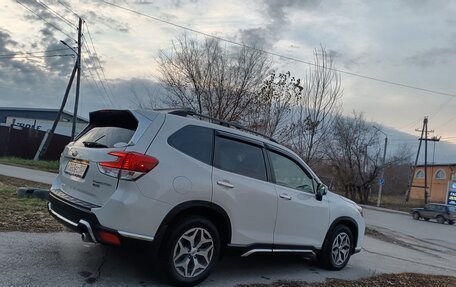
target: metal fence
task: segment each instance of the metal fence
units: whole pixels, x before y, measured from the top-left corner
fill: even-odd
[[[46,132],[34,129],[15,126],[0,126],[0,156],[11,156],[29,159],[33,159],[45,133]],[[49,147],[43,159],[48,160],[58,160],[66,144],[70,143],[70,137],[57,134],[54,134]]]

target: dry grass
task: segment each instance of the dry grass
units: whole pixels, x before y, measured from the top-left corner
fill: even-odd
[[[0,164],[3,164],[16,166],[28,168],[57,173],[59,169],[59,165],[58,161],[51,161],[39,160],[37,161],[15,157],[0,157]]]
[[[269,284],[252,284],[238,285],[238,287],[397,287],[401,286],[416,287],[452,287],[456,286],[456,277],[450,276],[429,275],[410,273],[402,273],[398,274],[385,274],[358,280],[353,280],[330,279],[323,283],[314,283],[286,281],[279,281]]]
[[[410,199],[407,204],[405,204],[403,195],[383,195],[382,198],[381,203],[381,207],[384,208],[392,209],[402,211],[409,212],[411,208],[419,207],[423,207],[424,206],[424,202],[422,200]],[[377,195],[372,194],[369,201],[368,205],[371,205],[376,206],[377,200]]]
[[[0,231],[13,231],[36,232],[47,232],[62,231],[66,229],[53,218],[50,215],[47,210],[47,201],[34,198],[19,198],[16,194],[17,187],[33,187],[47,189],[51,187],[45,184],[28,181],[20,179],[2,176],[0,174]]]

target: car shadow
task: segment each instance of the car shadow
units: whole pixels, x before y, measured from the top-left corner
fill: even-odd
[[[248,257],[242,257],[235,255],[227,254],[222,258],[213,274],[200,286],[233,286],[248,282],[260,282],[264,283],[276,281],[280,279],[288,279],[291,274],[302,275],[302,271],[314,276],[317,281],[322,281],[325,277],[319,273],[329,272],[318,266],[317,262],[312,258],[305,258],[302,256],[286,254],[254,254]],[[99,247],[106,256],[100,280],[107,284],[124,282],[130,286],[133,281],[139,286],[168,286],[168,283],[160,267],[161,262],[153,262],[148,251],[143,247],[114,248],[100,245]]]

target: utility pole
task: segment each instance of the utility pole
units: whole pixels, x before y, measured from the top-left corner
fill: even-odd
[[[78,33],[78,42],[77,63],[77,67],[78,65],[77,71],[76,92],[76,93],[73,116],[72,130],[71,137],[71,141],[73,141],[75,137],[76,126],[77,120],[78,105],[79,101],[80,86],[81,64],[81,47],[82,25],[82,20],[83,19],[79,18]]]
[[[81,52],[82,20],[83,19],[79,18],[78,39],[78,53],[73,48],[63,41],[60,42],[70,48],[73,52],[77,54],[77,58],[74,66],[68,83],[65,92],[62,102],[56,117],[50,130],[48,130],[44,136],[40,145],[34,157],[34,160],[38,160],[44,157],[54,134],[57,126],[62,114],[68,98],[69,93],[71,89],[75,74],[77,71],[77,80],[76,95],[73,119],[72,133],[71,140],[74,140],[75,127],[77,115],[77,109],[79,98],[80,76],[80,56]]]
[[[425,175],[424,182],[424,200],[426,205],[428,202],[428,194],[427,187],[428,189],[427,182],[427,152],[428,142],[427,144],[428,138],[428,119],[426,116],[424,120],[425,126],[425,152],[424,171]]]
[[[385,180],[384,182],[384,176],[386,157],[387,147],[388,141],[388,137],[386,133],[382,131],[378,128],[374,126],[374,128],[384,135],[385,135],[384,146],[382,162],[381,175],[380,173],[379,185],[377,201],[377,207],[380,207],[381,204],[382,190]]]
[[[428,134],[434,132],[434,130],[428,130],[428,117],[426,116],[423,121],[423,126],[421,130],[417,129],[414,131],[421,131],[421,135],[419,139],[420,143],[419,144],[415,162],[414,166],[411,174],[409,187],[406,193],[405,202],[407,203],[409,199],[410,192],[412,187],[420,188],[424,188],[424,201],[426,205],[429,200],[428,186],[427,183],[428,179],[427,174],[427,167],[428,163],[427,158],[427,153],[428,141],[438,142],[441,139],[437,137],[428,138]],[[420,151],[422,141],[426,142],[425,143],[424,166],[424,186],[416,186],[412,185],[415,173],[416,167],[418,162]]]

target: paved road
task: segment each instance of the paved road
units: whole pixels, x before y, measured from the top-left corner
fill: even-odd
[[[223,259],[215,273],[200,286],[234,286],[241,283],[261,282],[265,283],[280,280],[292,280],[323,281],[327,278],[336,278],[355,279],[382,273],[411,272],[456,275],[456,252],[451,245],[452,240],[441,239],[449,234],[456,235],[454,226],[442,225],[421,221],[411,221],[407,216],[365,210],[367,224],[378,225],[385,235],[384,241],[367,236],[363,251],[353,257],[348,265],[344,270],[337,272],[326,271],[318,267],[311,261],[296,257],[284,256],[259,255],[246,258],[228,256]],[[82,243],[78,234],[65,232],[42,234],[10,232],[0,234],[0,286],[161,286],[165,284],[158,271],[153,269],[147,256],[142,250],[109,248],[105,246]],[[445,243],[440,245],[428,244],[439,240]]]
[[[447,224],[439,224],[435,221],[426,222],[422,220],[417,221],[412,219],[411,215],[405,215],[383,212],[367,209],[365,207],[364,212],[366,223],[371,226],[380,228],[385,232],[403,234],[413,238],[439,246],[455,250],[456,252],[456,226],[450,226]]]
[[[0,234],[0,286],[88,286],[92,285],[97,286],[163,286],[165,283],[158,272],[152,268],[147,256],[139,250],[123,250],[99,245],[87,244],[81,242],[78,234],[69,233],[37,234],[13,232]],[[369,276],[380,273],[407,272],[446,274],[454,274],[456,270],[456,264],[443,268],[433,261],[429,262],[426,255],[374,239],[368,238],[363,252],[353,257],[348,266],[343,271],[333,272],[323,270],[310,261],[298,257],[282,256],[278,257],[263,255],[252,256],[247,258],[231,257],[225,257],[214,274],[200,286],[234,286],[241,283],[260,282],[266,283],[281,279],[292,280],[323,281],[327,278],[338,278],[353,279]]]
[[[7,165],[0,164],[0,174],[3,175],[33,181],[48,184],[52,184],[57,175],[57,174],[49,172],[42,171],[31,169]]]

